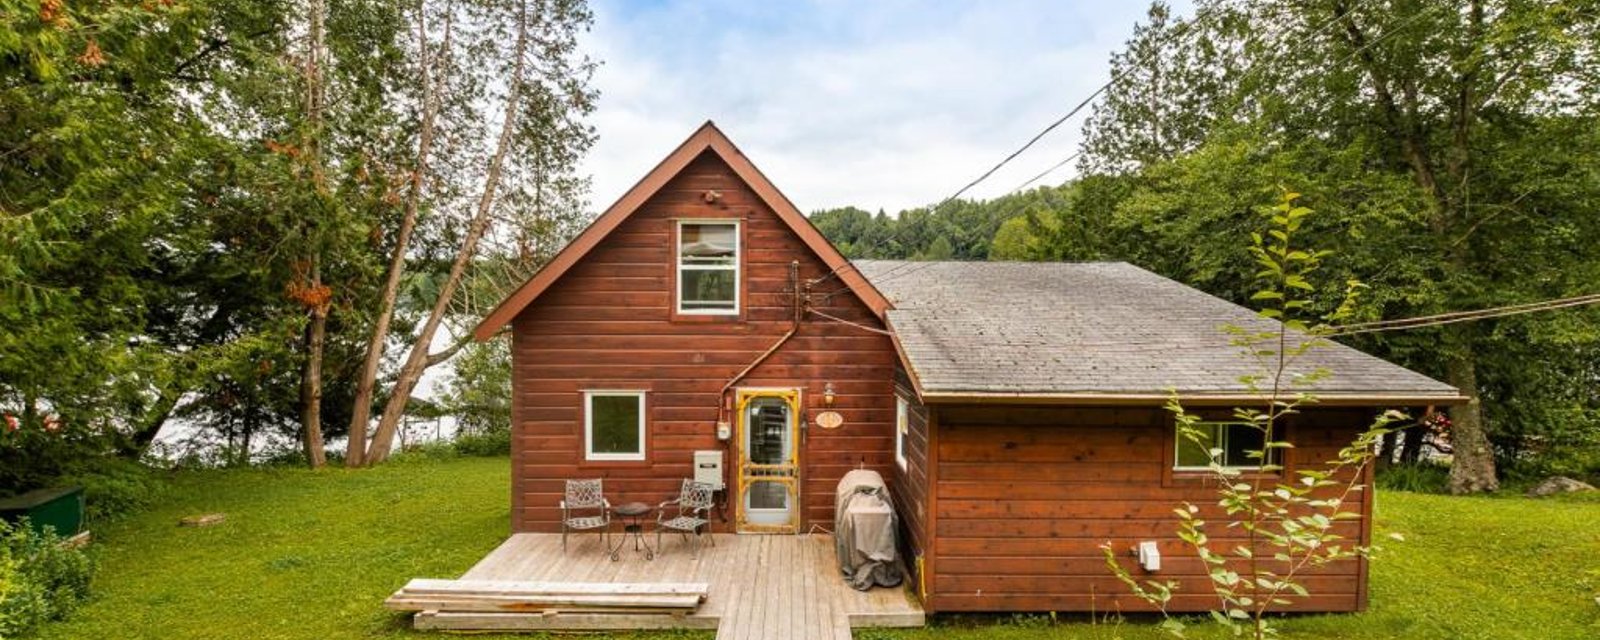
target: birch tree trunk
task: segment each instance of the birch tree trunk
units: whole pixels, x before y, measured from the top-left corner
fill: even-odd
[[[478,243],[488,229],[505,159],[512,145],[525,88],[525,59],[528,42],[527,3],[520,3],[513,65],[501,130],[485,176],[483,188],[474,215],[428,317],[412,345],[391,392],[365,457],[366,464],[374,464],[384,461],[388,456],[411,394],[426,368],[443,360],[429,355],[429,350],[466,270],[476,253]]]
[[[423,108],[415,167],[410,179],[407,199],[381,297],[380,308],[369,340],[365,358],[358,382],[353,405],[346,465],[350,467],[361,466],[365,461],[367,431],[378,371],[381,364],[404,271],[409,243],[414,230],[428,170],[428,161],[434,142],[439,102],[431,76],[432,59],[427,53],[426,1],[419,1],[417,8],[417,32],[421,58],[420,77]],[[447,14],[444,41],[440,54],[441,58],[448,57],[450,50],[450,20]]]
[[[306,335],[307,357],[302,374],[302,423],[305,451],[308,463],[314,469],[326,465],[321,422],[323,356],[330,302],[321,279],[321,255],[319,220],[308,223],[313,235],[309,243],[309,278],[310,325]],[[321,144],[324,101],[323,72],[325,0],[310,0],[308,10],[308,36],[304,78],[306,85],[305,115],[309,132],[306,148],[312,174],[312,188],[320,195],[325,188]]]

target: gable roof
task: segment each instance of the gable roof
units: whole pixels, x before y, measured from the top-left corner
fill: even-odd
[[[713,122],[708,120],[592,223],[531,278],[503,301],[481,321],[474,331],[474,338],[486,341],[513,319],[690,163],[705,152],[713,152],[734,171],[752,190],[837,276],[865,304],[881,319],[890,306],[887,299],[849,266],[849,262],[771,182],[750,161]]]
[[[925,401],[1016,401],[1160,403],[1174,390],[1196,405],[1260,397],[1238,379],[1261,370],[1240,352],[1221,327],[1231,325],[1254,331],[1274,331],[1280,325],[1245,308],[1126,263],[929,262],[856,261],[857,268],[892,301],[887,319],[909,370]],[[1466,399],[1454,387],[1335,342],[1309,351],[1290,371],[1326,370],[1330,375],[1308,388],[1325,404],[1381,403],[1393,406],[1460,403]]]

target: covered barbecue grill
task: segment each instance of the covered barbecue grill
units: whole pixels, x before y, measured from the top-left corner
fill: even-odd
[[[835,538],[836,554],[841,572],[849,584],[857,590],[867,590],[874,586],[896,586],[903,580],[896,561],[897,549],[897,519],[883,477],[874,470],[859,469],[847,473],[840,481],[836,489]]]

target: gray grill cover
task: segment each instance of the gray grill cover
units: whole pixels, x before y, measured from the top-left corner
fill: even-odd
[[[835,542],[837,559],[843,576],[853,588],[864,591],[874,586],[896,586],[903,580],[896,561],[897,547],[897,518],[881,474],[871,470],[859,469],[848,473],[841,479],[836,491]]]

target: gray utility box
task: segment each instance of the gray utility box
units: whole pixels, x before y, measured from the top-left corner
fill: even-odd
[[[723,452],[716,450],[694,451],[694,480],[701,483],[710,484],[718,490],[724,490],[723,459]]]

